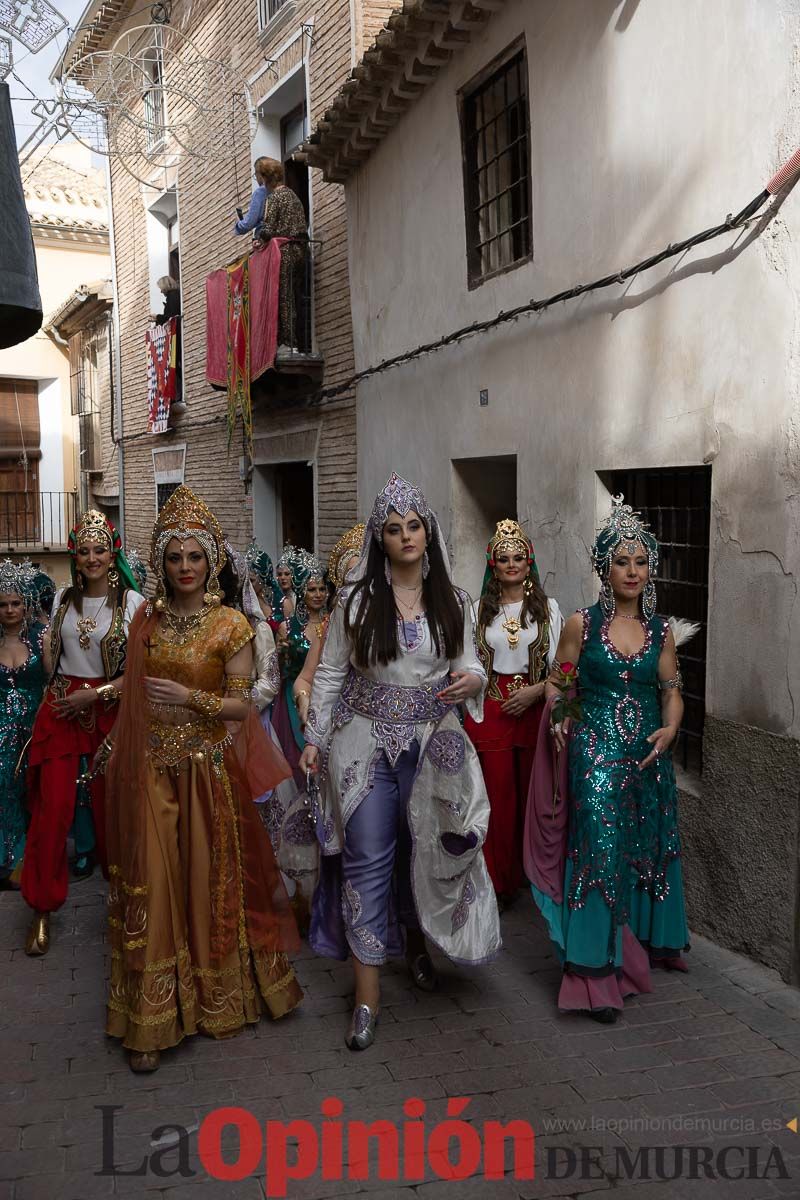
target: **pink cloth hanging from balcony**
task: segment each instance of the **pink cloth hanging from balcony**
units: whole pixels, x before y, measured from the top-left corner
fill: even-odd
[[[249,340],[250,382],[256,380],[267,370],[273,367],[277,346],[281,249],[287,238],[272,238],[263,249],[256,250],[244,259],[210,274],[206,279],[207,337],[206,375],[208,382],[218,387],[227,388],[229,384],[229,356],[241,351],[241,337],[236,337],[228,315],[237,307],[231,304],[231,285],[242,279],[242,266],[247,263],[249,301]]]

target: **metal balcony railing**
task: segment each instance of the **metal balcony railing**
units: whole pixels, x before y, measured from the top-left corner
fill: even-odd
[[[294,239],[284,247],[283,253],[287,268],[282,274],[280,302],[286,316],[279,324],[279,360],[284,357],[283,351],[288,348],[293,354],[308,356],[313,355],[313,316],[315,260],[320,243],[307,238]]]
[[[0,492],[0,544],[7,549],[39,548],[44,549],[66,549],[69,532],[76,522],[79,510],[78,492],[29,491],[25,492]]]

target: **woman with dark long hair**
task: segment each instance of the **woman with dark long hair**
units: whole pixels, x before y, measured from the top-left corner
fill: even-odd
[[[486,676],[474,650],[472,605],[468,596],[453,586],[438,520],[417,487],[393,475],[375,501],[359,563],[340,593],[331,619],[322,658],[314,677],[301,768],[314,771],[322,763],[328,779],[316,825],[323,853],[309,939],[317,953],[342,959],[352,952],[355,977],[355,1005],[345,1043],[355,1051],[372,1044],[379,1008],[379,966],[404,950],[413,982],[430,991],[437,983],[425,936],[456,963],[487,963],[500,948],[497,908],[481,850],[489,819],[488,801],[475,751],[461,730],[455,706],[466,703],[478,718]]]
[[[34,724],[29,754],[28,788],[30,819],[21,878],[22,895],[35,914],[25,945],[27,955],[45,955],[50,945],[50,914],[62,906],[67,896],[67,837],[73,822],[83,859],[72,869],[79,877],[91,874],[96,856],[105,870],[103,779],[95,777],[90,784],[78,782],[113,723],[123,683],[128,630],[134,614],[143,601],[126,560],[117,529],[102,513],[89,509],[70,532],[68,543],[71,559],[72,585],[56,592],[51,620],[44,642],[45,668],[50,681]]]
[[[478,753],[491,806],[491,817],[483,853],[502,910],[510,905],[525,882],[522,857],[522,839],[529,784],[544,701],[545,681],[554,659],[563,621],[557,602],[548,598],[540,585],[532,543],[516,520],[500,520],[486,550],[487,565],[477,624],[478,650],[488,678],[483,720],[479,725],[467,714],[464,725]]]
[[[124,1041],[133,1071],[153,1071],[159,1066],[160,1052],[199,1032],[218,1038],[232,1036],[267,1011],[275,1018],[290,1012],[303,995],[285,953],[298,945],[297,930],[268,839],[251,800],[288,774],[288,765],[266,736],[251,705],[254,631],[245,615],[221,603],[225,595],[227,558],[220,526],[204,502],[182,484],[161,509],[152,537],[150,565],[156,579],[156,596],[137,616],[131,628],[126,684],[118,720],[96,764],[108,757],[109,928],[112,954],[107,1033]]]

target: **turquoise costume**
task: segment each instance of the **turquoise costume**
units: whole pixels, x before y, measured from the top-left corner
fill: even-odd
[[[664,725],[660,701],[665,690],[681,687],[680,670],[672,680],[659,678],[659,662],[669,634],[669,620],[655,614],[658,544],[639,516],[615,496],[611,515],[595,542],[592,561],[601,580],[599,603],[580,612],[583,625],[577,684],[581,715],[571,723],[566,752],[558,755],[543,722],[537,749],[525,828],[525,863],[535,902],[544,917],[564,971],[558,1002],[560,1009],[590,1011],[598,1020],[611,1021],[627,996],[650,991],[649,965],[656,962],[670,969],[687,970],[681,955],[689,940],[683,893],[675,776],[669,752],[656,757],[643,771],[639,765],[654,751],[647,739]],[[646,553],[649,569],[638,607],[644,642],[637,654],[625,655],[614,646],[608,630],[616,614],[616,600],[609,580],[612,561],[619,552],[629,555]],[[553,699],[545,709],[552,726]]]
[[[42,644],[45,625],[33,621],[24,628],[19,640],[28,645],[28,658],[19,668],[13,669],[0,664],[0,879],[7,879],[19,868],[23,855],[27,822],[24,751],[30,738],[34,719],[41,701],[46,682],[42,654]]]
[[[581,975],[602,976],[622,969],[622,927],[627,925],[653,958],[674,958],[688,945],[688,932],[683,896],[675,778],[671,759],[662,757],[641,772],[638,766],[652,750],[646,738],[662,725],[657,665],[668,629],[668,621],[659,615],[644,620],[645,642],[641,652],[628,658],[615,649],[608,636],[608,622],[598,604],[583,611],[584,638],[580,661],[580,696],[584,719],[573,730],[569,745],[569,786],[571,799],[563,900],[560,912],[539,903],[550,919],[551,933],[560,949],[567,970]]]

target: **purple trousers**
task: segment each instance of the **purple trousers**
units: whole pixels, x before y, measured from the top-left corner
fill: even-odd
[[[375,765],[372,787],[351,817],[345,829],[344,847],[341,856],[322,857],[320,882],[314,897],[309,943],[319,954],[345,959],[348,948],[359,961],[367,965],[381,965],[389,956],[403,953],[403,939],[398,927],[419,928],[411,883],[411,837],[406,814],[407,804],[414,782],[419,754],[419,744],[414,742],[392,767],[383,752]]]

